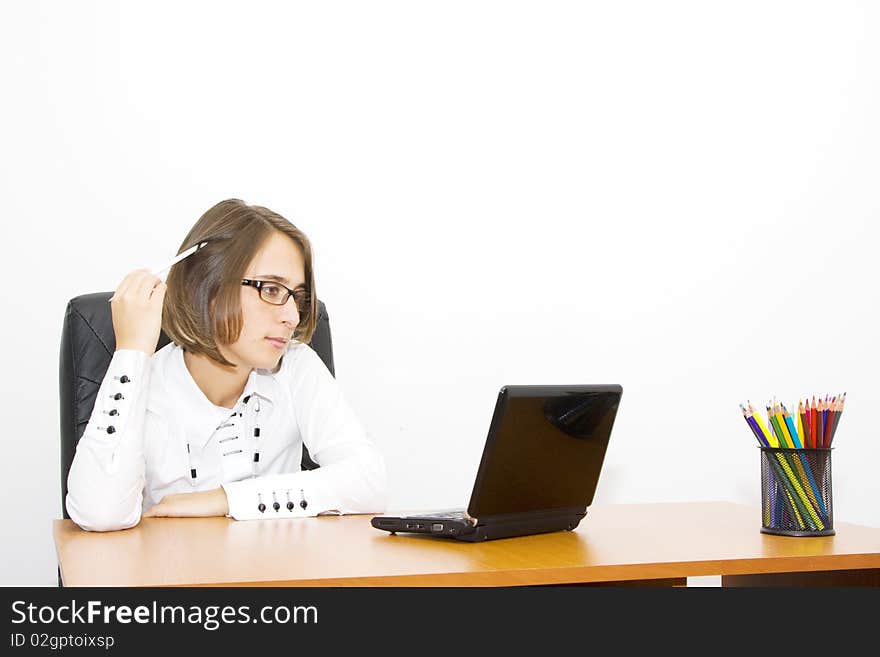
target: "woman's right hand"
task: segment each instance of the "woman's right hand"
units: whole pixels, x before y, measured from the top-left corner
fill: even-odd
[[[116,349],[132,349],[139,350],[151,355],[155,352],[161,329],[162,310],[166,287],[165,283],[146,269],[138,269],[128,274],[119,285],[110,299],[113,325],[116,338]]]

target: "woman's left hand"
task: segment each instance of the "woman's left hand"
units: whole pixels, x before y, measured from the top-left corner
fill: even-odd
[[[181,493],[168,495],[162,498],[160,502],[143,513],[141,517],[198,517],[225,516],[228,512],[228,504],[225,490],[221,487],[213,490],[188,493]]]

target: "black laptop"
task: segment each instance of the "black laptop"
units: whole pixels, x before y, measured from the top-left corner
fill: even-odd
[[[572,529],[577,527],[592,502],[622,393],[621,385],[508,385],[500,389],[467,511],[457,510],[402,516],[377,516],[371,519],[372,527],[390,532],[420,533],[472,542]]]

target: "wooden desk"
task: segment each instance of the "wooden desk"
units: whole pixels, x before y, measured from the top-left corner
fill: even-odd
[[[423,536],[393,535],[371,528],[369,515],[264,521],[235,521],[224,518],[149,518],[133,529],[107,533],[87,533],[68,520],[54,521],[55,543],[65,586],[174,586],[178,585],[321,586],[493,586],[580,584],[686,585],[687,576],[722,575],[722,585],[820,584],[825,585],[880,585],[880,529],[837,522],[835,536],[798,538],[761,534],[759,509],[725,502],[593,506],[576,531],[496,540],[475,544]]]

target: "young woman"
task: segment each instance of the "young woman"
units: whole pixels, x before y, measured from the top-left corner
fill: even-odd
[[[317,324],[311,246],[305,235],[284,218],[266,208],[231,199],[216,204],[196,222],[178,251],[205,244],[170,268],[166,284],[147,270],[134,270],[123,279],[110,300],[117,346],[69,471],[66,504],[69,515],[83,530],[108,531],[131,527],[148,516],[228,516],[239,520],[312,516],[324,513],[382,513],[385,503],[385,470],[382,456],[367,435],[323,362],[308,345]],[[303,444],[320,468],[300,472]],[[155,352],[161,327],[172,342]]]

